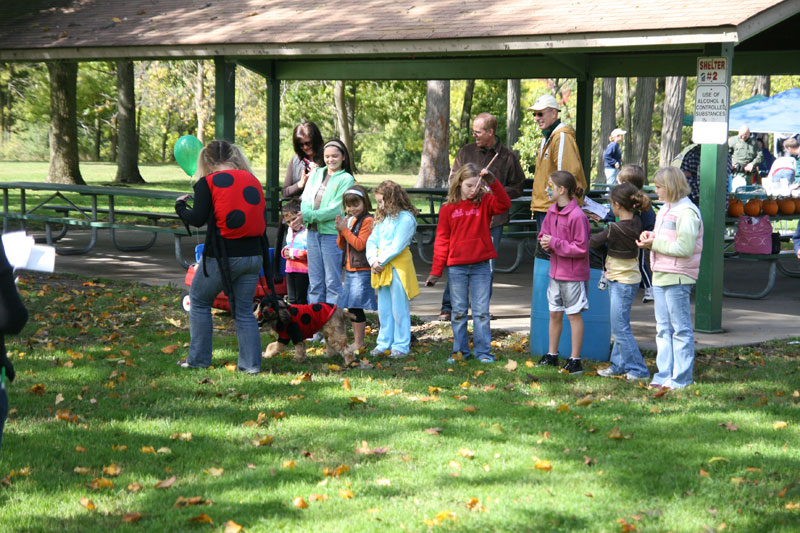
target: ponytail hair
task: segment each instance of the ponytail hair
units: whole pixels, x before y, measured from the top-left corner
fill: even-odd
[[[567,171],[555,171],[550,176],[550,180],[557,186],[566,188],[569,198],[581,197],[585,194],[583,188],[578,187],[576,179],[573,174]]]
[[[622,183],[612,188],[610,192],[610,199],[618,204],[628,211],[638,210],[640,212],[648,211],[651,207],[651,202],[648,196],[631,183]]]
[[[198,173],[202,176],[206,176],[212,173],[212,169],[220,164],[227,163],[240,170],[244,170],[253,174],[250,164],[246,157],[244,156],[239,147],[224,140],[214,140],[204,147],[201,151],[198,157]]]

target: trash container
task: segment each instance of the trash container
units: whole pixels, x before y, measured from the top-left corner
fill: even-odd
[[[603,270],[601,261],[592,260],[588,285],[588,293],[589,309],[582,313],[584,324],[584,335],[581,354],[582,358],[600,361],[609,361],[611,345],[610,339],[609,298],[608,290],[600,291],[597,286]],[[533,282],[531,306],[530,353],[537,356],[545,355],[548,351],[549,311],[546,293],[549,280],[550,260],[540,246],[537,251],[534,261]],[[571,354],[571,329],[566,313],[563,318],[563,328],[559,343],[559,355],[566,358]]]

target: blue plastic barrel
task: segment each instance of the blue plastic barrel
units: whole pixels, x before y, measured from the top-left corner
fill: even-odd
[[[591,268],[588,286],[589,309],[582,313],[584,324],[584,337],[582,346],[581,357],[598,361],[608,361],[610,356],[610,339],[609,302],[608,290],[600,291],[597,286],[603,270]],[[530,352],[534,355],[540,356],[548,353],[549,311],[546,292],[549,281],[550,260],[536,258],[534,264],[532,297],[531,298],[531,319]],[[564,315],[562,332],[559,342],[559,355],[566,358],[571,354],[571,330],[567,316]]]
[[[199,263],[201,260],[204,247],[202,243],[195,246],[195,251],[196,263]],[[280,265],[280,274],[285,277],[285,259],[281,256]],[[269,248],[269,254],[270,264],[273,260],[274,248]],[[264,272],[263,267],[261,271],[261,276],[264,276]]]

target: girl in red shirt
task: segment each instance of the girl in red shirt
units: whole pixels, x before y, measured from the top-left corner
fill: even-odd
[[[490,224],[493,216],[506,212],[512,203],[504,188],[486,168],[482,169],[470,163],[459,168],[451,180],[447,200],[440,209],[434,248],[433,267],[425,285],[432,286],[441,278],[444,267],[448,267],[452,305],[451,323],[454,339],[452,354],[448,361],[452,363],[459,352],[464,359],[471,356],[467,332],[467,315],[470,301],[473,315],[473,336],[474,354],[479,361],[486,363],[494,362],[495,358],[490,352],[491,335],[489,309],[491,285],[491,267],[489,261],[497,257],[490,235]]]

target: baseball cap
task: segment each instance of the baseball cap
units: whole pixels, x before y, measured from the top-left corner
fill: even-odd
[[[547,108],[552,108],[558,110],[559,108],[558,104],[554,96],[549,94],[545,94],[537,98],[534,104],[528,108],[528,111],[541,111]]]
[[[619,135],[624,135],[627,133],[626,130],[624,130],[620,128],[616,128],[609,134],[613,137],[615,137]]]

